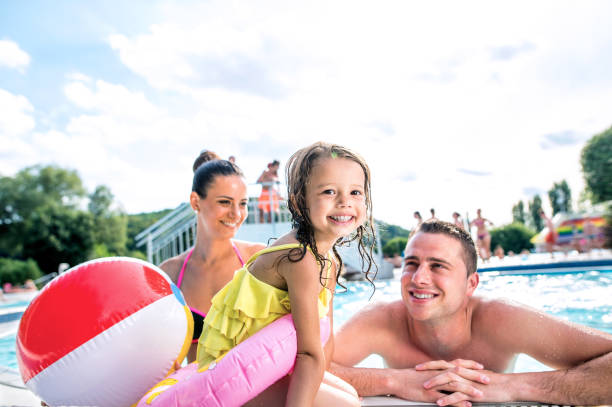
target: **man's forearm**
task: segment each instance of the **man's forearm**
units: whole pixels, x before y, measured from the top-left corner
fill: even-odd
[[[515,400],[536,401],[564,405],[599,405],[612,403],[612,352],[611,352],[573,368],[547,372],[525,373],[508,375],[515,394]]]
[[[387,369],[363,368],[348,367],[332,362],[330,368],[330,372],[352,385],[360,396],[371,396],[393,394],[392,385],[392,378]]]

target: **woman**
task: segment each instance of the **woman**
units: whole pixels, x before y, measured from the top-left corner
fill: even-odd
[[[227,283],[232,279],[235,270],[239,269],[253,254],[264,248],[264,244],[240,241],[232,239],[247,216],[247,191],[242,171],[230,161],[215,159],[215,154],[207,151],[201,154],[194,164],[194,175],[190,203],[197,216],[197,227],[195,246],[187,252],[167,260],[160,266],[180,288],[192,312],[194,319],[194,341],[186,357],[190,363],[196,359],[197,341],[201,333],[203,320],[210,307],[212,297]],[[209,155],[197,168],[195,163],[202,161],[202,154]]]
[[[477,209],[477,216],[474,220],[470,222],[470,227],[475,226],[477,227],[477,239],[476,243],[478,248],[478,252],[484,262],[491,257],[491,251],[490,247],[491,243],[491,237],[486,227],[486,222],[493,227],[493,223],[487,219],[481,216],[481,209]]]

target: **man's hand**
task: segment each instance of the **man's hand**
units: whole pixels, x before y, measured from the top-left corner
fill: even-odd
[[[483,373],[483,367],[480,363],[469,360],[457,359],[449,362],[442,360],[426,362],[416,366],[415,370],[421,372],[441,372],[432,376],[422,384],[423,388],[427,391],[436,391],[440,396],[434,401],[441,406],[452,405],[471,406],[470,400],[477,400],[481,401],[484,395],[481,385],[487,385],[490,381],[489,372]]]
[[[462,371],[451,379],[443,379],[444,375],[448,373],[446,370],[441,375],[439,369],[429,370],[401,369],[393,369],[389,375],[391,383],[389,383],[391,394],[401,398],[416,401],[436,402],[440,405],[451,405],[463,407],[471,407],[471,400],[480,400],[482,396],[482,391],[477,388],[475,381],[480,378],[478,374],[473,371],[468,372]],[[467,379],[461,376],[461,373],[474,378],[474,380]],[[451,365],[452,369],[447,369],[449,372],[457,366]],[[424,384],[432,384],[427,386]],[[466,370],[470,369],[460,368]]]

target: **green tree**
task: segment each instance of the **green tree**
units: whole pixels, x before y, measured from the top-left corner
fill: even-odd
[[[612,126],[603,132],[592,137],[586,144],[582,150],[581,155],[581,163],[587,190],[589,191],[592,202],[597,203],[612,200]]]
[[[24,261],[5,258],[0,258],[0,284],[9,283],[16,285],[21,285],[28,279],[36,280],[38,278],[42,276],[42,274],[36,262],[31,259]]]
[[[536,232],[520,223],[514,223],[496,228],[490,229],[491,239],[491,247],[495,248],[499,244],[507,252],[511,250],[516,253],[520,253],[524,249],[530,249],[534,247],[530,240],[536,233]]]
[[[13,177],[0,177],[0,256],[21,259],[31,258],[37,262],[39,267],[46,273],[57,271],[57,265],[63,261],[73,265],[87,259],[93,245],[91,215],[79,209],[86,192],[76,171],[64,169],[54,166],[37,166],[24,168]]]
[[[392,257],[396,255],[402,255],[407,243],[408,238],[401,236],[396,236],[388,241],[383,247],[383,254],[388,257]]]
[[[39,208],[54,204],[74,209],[85,195],[85,190],[76,171],[68,170],[53,166],[42,166],[38,165],[23,169],[13,177],[0,177],[0,256],[11,257],[20,257],[23,249],[23,236],[27,235],[28,221]]]
[[[23,246],[22,257],[35,259],[41,269],[47,273],[57,271],[58,265],[65,262],[72,266],[88,260],[93,246],[93,237],[92,233],[93,225],[92,216],[87,212],[75,210],[60,205],[49,205],[40,208],[34,212],[28,222],[27,233],[23,238]]]
[[[141,232],[171,212],[171,208],[159,211],[146,213],[132,214],[127,215],[127,238],[126,247],[128,251],[128,256],[146,259],[146,254],[138,248],[136,246],[135,237]]]
[[[111,205],[113,204],[114,196],[108,187],[103,185],[99,185],[89,196],[89,200],[88,209],[91,214],[95,217],[102,217],[108,215],[111,211]]]
[[[543,221],[540,215],[540,212],[542,208],[542,203],[541,199],[539,195],[535,195],[533,199],[529,203],[529,212],[530,216],[528,224],[534,229],[539,232],[543,229]]]
[[[88,208],[93,218],[93,239],[97,249],[93,253],[93,257],[103,257],[126,254],[127,226],[127,216],[120,211],[111,209],[114,200],[114,196],[108,187],[102,185],[97,187],[89,196],[89,201]],[[106,248],[104,250],[100,249],[102,245]]]
[[[518,223],[525,224],[526,222],[526,218],[524,206],[524,205],[522,200],[515,204],[512,208],[513,223]]]
[[[374,220],[378,227],[378,232],[380,235],[381,244],[383,248],[392,239],[399,236],[408,238],[410,231],[405,229],[400,226],[389,224],[379,220]]]
[[[560,212],[571,212],[572,208],[571,203],[571,191],[568,184],[567,184],[566,180],[562,180],[562,181],[558,183],[554,183],[552,188],[548,192],[548,194],[553,213],[551,214],[554,215]]]

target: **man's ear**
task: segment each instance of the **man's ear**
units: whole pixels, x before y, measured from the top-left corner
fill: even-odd
[[[194,211],[198,211],[200,210],[199,205],[199,200],[200,202],[199,195],[194,191],[192,191],[190,195],[190,204],[192,208]]]
[[[479,283],[479,276],[477,272],[473,272],[468,278],[467,283],[467,294],[468,296],[472,296]]]

